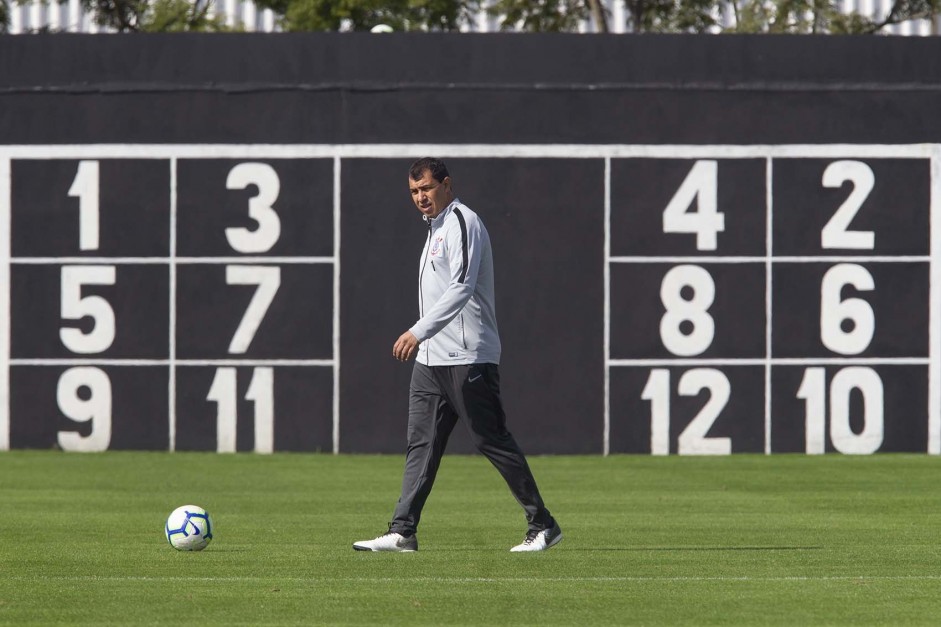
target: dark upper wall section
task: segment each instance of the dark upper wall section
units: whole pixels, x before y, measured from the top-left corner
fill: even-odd
[[[898,143],[941,142],[941,39],[872,37],[388,34],[241,34],[233,35],[83,35],[0,37],[0,144],[92,142],[403,143]]]

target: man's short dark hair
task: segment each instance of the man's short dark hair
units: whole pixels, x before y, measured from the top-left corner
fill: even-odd
[[[410,179],[417,181],[421,179],[425,171],[430,171],[434,179],[440,183],[449,175],[448,169],[443,160],[431,157],[423,157],[412,164],[409,170]]]

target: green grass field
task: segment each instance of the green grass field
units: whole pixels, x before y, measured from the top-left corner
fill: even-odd
[[[398,494],[402,460],[399,456],[241,455],[141,453],[66,454],[49,451],[0,453],[0,624],[405,624],[412,625],[793,624],[937,624],[941,618],[941,460],[925,456],[882,455],[870,457],[738,456],[714,458],[590,457],[534,457],[530,461],[548,504],[564,528],[565,540],[550,551],[528,555],[507,552],[526,532],[522,513],[495,471],[480,457],[446,456],[419,533],[420,552],[411,554],[354,553],[350,543],[382,533]],[[178,553],[165,542],[162,524],[172,508],[185,503],[201,504],[213,514],[216,538],[202,553]]]

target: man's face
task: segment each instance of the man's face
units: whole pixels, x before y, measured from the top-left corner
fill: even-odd
[[[434,179],[430,170],[424,170],[421,179],[416,181],[409,177],[409,186],[412,198],[421,213],[430,219],[437,216],[450,204],[453,199],[451,192],[451,182],[450,177],[446,177],[440,182]]]

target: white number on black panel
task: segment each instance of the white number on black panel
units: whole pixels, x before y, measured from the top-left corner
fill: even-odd
[[[849,229],[850,224],[874,187],[875,181],[874,174],[868,164],[857,161],[836,161],[827,167],[822,178],[823,187],[840,189],[846,181],[852,183],[852,191],[821,231],[821,244],[823,249],[874,249],[875,234],[871,231],[854,231]]]
[[[713,318],[708,312],[715,299],[715,285],[711,275],[702,267],[691,265],[682,265],[671,268],[665,275],[661,284],[660,296],[665,312],[660,323],[660,334],[663,345],[673,354],[679,356],[690,356],[699,355],[709,348],[714,338],[715,326]]]
[[[855,264],[839,264],[828,269],[821,282],[821,309],[820,328],[821,342],[831,351],[844,355],[856,355],[862,353],[870,345],[875,329],[875,317],[872,308],[868,302],[860,298],[842,298],[843,289],[850,285],[860,291],[872,291],[875,287],[873,277],[865,267]]]
[[[236,452],[237,394],[236,368],[230,367],[222,367],[217,370],[206,399],[217,404],[217,452],[222,453]],[[257,367],[254,371],[245,399],[254,402],[254,436],[255,440],[254,451],[260,453],[271,453],[273,448],[274,402],[274,384],[273,369],[269,367]]]
[[[228,285],[256,285],[257,288],[233,336],[228,349],[229,353],[237,354],[246,353],[268,309],[273,301],[281,283],[280,267],[231,265],[226,267],[226,281]]]
[[[96,250],[99,246],[99,161],[86,160],[79,163],[75,177],[67,195],[79,198],[79,242],[80,250]]]
[[[691,233],[696,235],[696,245],[698,250],[717,250],[717,234],[725,229],[724,214],[718,211],[718,163],[712,160],[704,160],[696,162],[668,204],[663,213],[663,233]],[[690,210],[695,202],[696,210]]]
[[[86,437],[75,431],[60,431],[57,435],[58,444],[64,451],[99,452],[107,450],[110,443],[112,430],[112,393],[110,379],[104,371],[93,367],[76,367],[67,370],[60,376],[57,387],[57,402],[59,410],[68,418],[78,423],[91,423],[91,431]]]
[[[74,353],[87,354],[103,352],[111,346],[115,337],[115,314],[110,304],[104,298],[94,295],[82,296],[82,287],[88,285],[114,285],[116,281],[116,266],[63,266],[61,272],[61,319],[77,321],[89,316],[93,321],[92,327],[87,333],[78,328],[70,327],[60,327],[60,338],[64,346]]]
[[[704,389],[709,391],[709,399],[678,437],[678,454],[683,455],[725,455],[731,453],[731,439],[727,437],[706,437],[708,432],[727,404],[731,393],[730,382],[724,373],[716,369],[700,368],[684,372],[677,385],[677,393],[681,396],[696,396]],[[656,455],[669,455],[671,414],[670,403],[671,395],[670,372],[666,369],[652,369],[641,398],[650,402],[651,408],[651,454]]]
[[[259,193],[248,201],[248,215],[258,226],[252,230],[240,227],[230,227],[225,230],[227,240],[233,249],[241,253],[261,253],[269,251],[279,239],[281,228],[279,216],[273,207],[280,193],[280,181],[277,173],[270,165],[262,163],[242,163],[235,166],[228,174],[226,185],[229,190],[245,189],[254,185]]]
[[[805,432],[805,445],[807,454],[823,454],[825,450],[827,401],[829,400],[830,439],[835,449],[843,454],[870,454],[879,450],[884,440],[884,394],[882,381],[876,371],[866,367],[847,367],[840,370],[834,375],[827,394],[825,368],[812,367],[807,369],[796,397],[805,400],[806,415]],[[858,434],[852,430],[850,419],[850,396],[855,391],[860,393],[863,401],[862,429]]]

